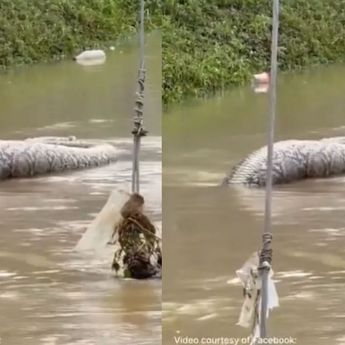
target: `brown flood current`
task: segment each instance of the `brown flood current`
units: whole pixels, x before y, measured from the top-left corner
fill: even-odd
[[[230,167],[247,154],[265,144],[267,123],[267,96],[256,95],[248,88],[241,88],[211,99],[177,108],[164,117],[163,128],[164,137],[163,178],[164,232],[163,341],[165,345],[176,344],[178,336],[214,339],[224,337],[245,337],[249,335],[248,330],[236,326],[242,303],[242,287],[234,280],[235,272],[254,251],[260,247],[263,228],[264,190],[231,187],[222,189],[219,184]],[[268,327],[270,336],[297,338],[297,344],[310,345],[345,344],[345,313],[344,309],[345,293],[345,177],[304,181],[275,188],[273,203],[273,265],[281,307],[272,311]],[[319,138],[329,136],[345,135],[345,66],[331,66],[296,75],[280,76],[278,97],[277,140],[292,138]]]
[[[5,181],[0,183],[0,343],[4,345],[44,345],[81,344],[94,345],[161,344],[161,284],[159,280],[146,281],[118,280],[113,277],[110,271],[112,252],[99,258],[73,252],[73,248],[87,225],[103,206],[113,188],[129,188],[131,178],[132,122],[138,63],[138,48],[130,44],[110,52],[104,65],[84,67],[68,61],[54,65],[42,65],[11,72],[0,77],[0,134],[2,139],[46,135],[74,135],[80,138],[110,140],[117,143],[122,152],[117,163],[100,168],[31,179]],[[147,41],[147,76],[145,106],[145,125],[150,131],[149,136],[143,139],[141,174],[141,192],[145,196],[148,212],[159,227],[161,226],[161,47],[159,34],[152,34]]]

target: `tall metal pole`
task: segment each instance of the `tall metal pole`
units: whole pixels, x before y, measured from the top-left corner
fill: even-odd
[[[146,135],[147,131],[143,127],[143,117],[144,95],[145,72],[144,59],[144,0],[140,0],[140,26],[139,30],[140,44],[140,64],[138,76],[138,82],[139,88],[137,94],[136,105],[134,111],[134,127],[132,131],[134,144],[133,151],[132,181],[132,193],[139,193],[140,189],[140,176],[139,157],[141,141],[141,137]]]
[[[144,17],[145,5],[145,1],[143,0],[141,0],[140,5],[140,69],[144,70],[144,31]]]
[[[266,252],[270,250],[272,223],[271,225],[272,205],[272,181],[273,159],[273,150],[276,112],[276,98],[277,62],[278,42],[279,16],[279,0],[273,0],[272,36],[271,55],[270,89],[269,100],[269,120],[268,139],[267,162],[267,175],[266,186],[265,209],[263,245],[263,252]],[[261,276],[262,286],[261,290],[262,296],[261,303],[260,326],[260,337],[263,338],[267,337],[266,316],[267,318],[268,290],[268,277],[270,266],[265,264],[265,262],[261,262]]]

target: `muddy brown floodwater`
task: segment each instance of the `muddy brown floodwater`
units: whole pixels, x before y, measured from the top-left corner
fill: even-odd
[[[163,144],[164,150],[163,165],[164,271],[163,294],[163,341],[164,345],[177,344],[174,336],[206,338],[210,341],[223,337],[245,337],[249,335],[248,330],[236,326],[242,303],[242,289],[235,280],[235,272],[254,251],[260,247],[263,228],[263,214],[264,194],[263,190],[229,187],[224,189],[218,186],[229,168],[247,154],[265,144],[267,123],[267,97],[261,94],[256,96],[249,88],[241,88],[226,93],[218,97],[177,108],[163,118]],[[345,344],[345,288],[345,177],[303,181],[274,189],[273,212],[273,265],[281,306],[272,312],[268,326],[270,336],[297,338],[297,344],[310,345]],[[292,138],[319,138],[327,136],[345,135],[345,66],[331,66],[310,71],[302,74],[282,76],[279,80],[277,131],[277,140]],[[214,341],[206,344],[221,344]]]
[[[42,65],[14,71],[0,77],[0,139],[47,135],[74,135],[80,138],[108,140],[114,141],[123,151],[117,163],[100,168],[31,179],[5,181],[0,183],[0,343],[4,345],[44,345],[81,344],[94,345],[161,344],[161,284],[159,280],[145,281],[117,280],[110,273],[111,255],[99,258],[80,253],[74,253],[73,249],[87,225],[103,206],[113,188],[129,188],[131,177],[131,158],[132,140],[130,134],[135,96],[138,61],[138,50],[136,44],[128,43],[109,53],[105,65],[84,67],[68,61],[53,65]],[[161,228],[161,51],[160,36],[154,32],[147,39],[147,89],[145,101],[145,124],[151,135],[143,139],[141,174],[141,192],[145,196],[148,212],[157,225]]]

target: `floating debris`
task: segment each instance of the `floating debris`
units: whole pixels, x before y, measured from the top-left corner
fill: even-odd
[[[112,244],[118,244],[119,248],[115,251],[112,267],[117,274],[122,268],[124,277],[138,279],[145,279],[155,277],[159,277],[161,273],[162,259],[160,244],[160,239],[156,234],[156,229],[147,216],[143,214],[144,198],[137,193],[133,193],[121,209],[121,214],[122,218],[115,228],[112,241]]]
[[[97,65],[105,63],[106,59],[106,55],[104,51],[102,50],[87,50],[77,55],[74,59],[77,63],[86,66]]]
[[[252,85],[255,93],[267,93],[269,89],[270,80],[270,76],[269,73],[265,72],[263,72],[259,74],[254,74],[253,79]]]
[[[120,211],[129,196],[126,192],[119,190],[114,190],[111,194],[106,203],[102,209],[91,223],[77,244],[74,250],[81,251],[93,251],[97,253],[102,253],[107,244],[111,238],[114,231],[114,224],[116,224],[121,220],[121,216]]]
[[[129,278],[140,279],[155,278],[159,278],[161,274],[162,259],[160,238],[156,234],[156,229],[147,216],[143,213],[144,199],[141,195],[135,193],[131,195],[123,191],[118,190],[114,190],[111,194],[107,202],[87,229],[74,249],[78,251],[91,251],[102,256],[108,252],[103,250],[110,244],[115,246],[115,252],[112,264],[112,269],[119,275]]]

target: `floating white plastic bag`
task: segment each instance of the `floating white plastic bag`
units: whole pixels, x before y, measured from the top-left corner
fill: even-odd
[[[102,50],[86,50],[74,58],[77,63],[86,66],[97,65],[105,63],[106,59],[106,55],[104,51]]]
[[[81,251],[98,251],[104,249],[109,241],[110,241],[113,234],[115,225],[120,221],[121,217],[120,211],[123,206],[129,197],[129,193],[121,190],[114,190],[111,194],[107,202],[102,209],[91,223],[76,246],[74,250]]]

